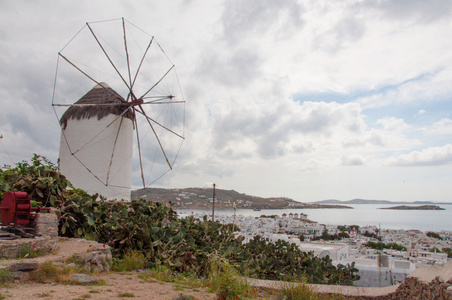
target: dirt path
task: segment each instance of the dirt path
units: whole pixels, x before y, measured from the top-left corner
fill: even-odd
[[[206,291],[206,289],[190,289],[174,283],[167,283],[154,280],[147,282],[139,278],[137,272],[118,273],[116,272],[105,272],[94,275],[99,280],[105,282],[105,285],[78,285],[50,283],[46,284],[26,282],[16,282],[4,287],[0,287],[0,299],[28,299],[83,299],[87,298],[92,299],[119,299],[129,297],[136,299],[166,299],[171,300],[177,298],[180,294],[193,296],[197,299],[215,299],[215,295]],[[72,256],[73,254],[86,252],[89,248],[99,248],[104,246],[94,242],[81,239],[70,239],[58,238],[58,249],[53,253],[31,259],[7,259],[0,260],[0,267],[6,267],[16,262],[24,261],[41,263],[47,261],[57,262],[62,261]]]
[[[193,296],[197,299],[215,299],[215,295],[203,290],[185,289],[175,284],[165,283],[157,281],[151,282],[145,282],[138,278],[137,273],[102,273],[95,276],[97,279],[105,281],[105,285],[86,286],[82,285],[58,284],[16,283],[6,288],[0,288],[0,294],[8,299],[82,299],[86,298],[95,299],[118,299],[132,297],[135,299],[166,299],[171,300],[177,298],[180,294]]]
[[[35,262],[41,263],[47,261],[63,261],[70,257],[74,254],[86,252],[88,249],[95,248],[102,248],[105,246],[94,241],[90,241],[83,239],[73,239],[58,237],[57,240],[57,247],[56,251],[49,253],[45,255],[34,258],[26,259],[0,259],[0,266],[7,266],[20,261]]]

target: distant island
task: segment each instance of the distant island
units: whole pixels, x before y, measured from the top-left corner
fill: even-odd
[[[397,206],[391,207],[381,208],[379,209],[384,209],[401,210],[446,210],[436,205],[431,205],[413,206],[409,206],[403,205],[401,206]]]
[[[337,200],[333,199],[324,200],[312,202],[310,203],[323,204],[337,204],[342,205],[346,204],[350,205],[351,204],[402,204],[407,205],[405,204],[420,205],[425,205],[448,204],[452,204],[452,203],[437,202],[427,201],[422,201],[406,202],[400,201],[378,200],[371,200],[361,199],[357,198],[359,199],[354,199],[346,201]]]
[[[352,207],[344,205],[332,204],[302,203],[286,197],[277,197],[265,198],[249,195],[232,190],[217,189],[215,195],[215,209],[233,209],[234,205],[238,209],[253,209],[257,210],[270,209],[353,209]],[[157,201],[162,202],[167,201],[173,203],[173,207],[177,209],[199,209],[201,210],[212,209],[213,201],[213,192],[212,188],[188,188],[174,189],[152,188],[146,188],[132,191],[132,199],[142,198],[151,201]]]
[[[448,205],[452,205],[452,203],[447,203],[424,201],[405,202],[401,201],[377,200],[355,199],[344,201],[333,199],[324,200],[312,202],[300,202],[287,197],[271,197],[267,198],[249,195],[232,190],[225,190],[216,188],[215,209],[232,209],[234,206],[238,209],[252,209],[256,210],[271,209],[354,209],[348,205],[365,204],[382,205],[380,204],[392,205],[401,204],[403,206],[394,209],[422,209],[429,210],[434,208],[420,208],[423,206]],[[132,190],[132,199],[142,198],[151,201],[155,201],[162,202],[167,201],[172,203],[174,208],[179,209],[199,209],[201,210],[212,209],[213,198],[213,192],[212,188],[179,188],[175,189],[155,188]],[[404,205],[413,205],[413,208],[403,208]],[[444,208],[437,208],[436,210],[441,210]],[[389,207],[385,209],[393,209]]]

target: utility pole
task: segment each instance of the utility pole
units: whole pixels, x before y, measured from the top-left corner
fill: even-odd
[[[379,222],[379,229],[378,236],[380,237],[379,241],[380,245],[380,251],[378,251],[377,261],[378,265],[379,283],[379,287],[382,287],[381,278],[381,274],[382,258],[381,254],[382,250],[381,237],[381,227]]]
[[[234,211],[233,218],[233,231],[235,227],[236,215],[236,204],[234,201],[233,206],[233,213]]]
[[[214,217],[215,203],[215,186],[216,186],[214,182],[213,187],[213,200],[212,204],[213,202],[212,207],[212,219],[213,223],[215,221]]]

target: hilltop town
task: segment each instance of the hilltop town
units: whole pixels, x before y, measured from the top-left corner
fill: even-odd
[[[380,229],[375,226],[368,226],[360,227],[356,225],[342,226],[322,224],[309,220],[306,214],[291,213],[289,214],[256,217],[237,215],[230,216],[220,215],[215,215],[215,221],[225,224],[235,224],[241,231],[237,234],[244,237],[246,242],[259,235],[272,241],[283,240],[294,243],[303,251],[309,252],[313,251],[316,256],[321,257],[329,256],[335,264],[348,264],[355,263],[355,267],[359,270],[360,280],[354,283],[356,286],[371,287],[389,286],[402,281],[417,268],[425,266],[444,266],[450,259],[452,244],[452,231],[442,231],[438,233],[415,230],[389,229]],[[202,214],[192,215],[201,218]],[[188,215],[180,215],[185,218]]]
[[[430,265],[443,266],[450,260],[452,245],[452,231],[443,231],[436,233],[417,230],[387,229],[380,229],[375,226],[366,226],[360,227],[356,225],[342,226],[323,224],[310,220],[305,213],[296,213],[257,217],[237,215],[230,216],[222,215],[220,211],[215,217],[215,221],[225,224],[235,224],[241,230],[237,234],[243,236],[246,243],[258,235],[274,242],[281,239],[296,244],[302,251],[311,252],[320,257],[329,256],[335,265],[355,263],[361,278],[355,285],[369,287],[389,286],[402,281],[417,268]],[[216,189],[215,196],[215,208],[219,210],[224,209],[232,209],[234,205],[239,209],[255,209],[320,208],[352,208],[344,205],[334,204],[304,203],[285,197],[262,198],[241,193],[231,190]],[[190,209],[209,211],[213,205],[213,190],[208,188],[164,189],[153,188],[132,191],[132,198],[142,198],[152,201],[170,201],[182,217],[188,216]],[[211,219],[211,215],[192,213],[193,217]]]
[[[337,208],[352,209],[352,207],[344,205],[332,204],[302,203],[286,197],[277,197],[265,198],[249,195],[232,190],[215,189],[215,208],[223,209],[227,208],[231,209],[234,205],[238,208],[259,209],[275,209],[298,208]],[[170,201],[175,209],[211,209],[213,202],[213,192],[212,188],[195,188],[173,189],[151,188],[132,191],[132,199],[141,198],[151,201]]]

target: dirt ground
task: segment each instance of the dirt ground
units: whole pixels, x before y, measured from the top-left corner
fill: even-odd
[[[92,286],[63,284],[15,283],[5,288],[0,288],[0,295],[5,297],[5,299],[83,299],[87,298],[92,299],[118,299],[132,297],[135,299],[166,299],[170,300],[175,299],[181,294],[186,295],[191,295],[198,299],[215,299],[215,295],[204,290],[182,289],[175,284],[165,283],[156,281],[151,283],[142,281],[135,273],[101,273],[95,276],[97,279],[105,281],[106,285],[96,285]]]
[[[157,299],[170,300],[177,299],[181,294],[186,296],[190,295],[200,300],[216,299],[215,294],[209,292],[205,289],[192,289],[173,283],[161,282],[157,280],[144,281],[138,277],[139,273],[135,272],[122,273],[114,272],[105,272],[94,275],[98,280],[104,281],[106,285],[80,285],[49,283],[45,284],[17,281],[5,287],[0,287],[0,299],[113,299],[118,299],[132,297],[136,299]],[[58,249],[50,254],[31,259],[13,260],[0,259],[0,267],[6,267],[18,261],[37,262],[51,261],[56,262],[63,261],[74,254],[86,252],[90,248],[103,247],[103,245],[90,241],[79,239],[58,238]],[[320,285],[309,285],[314,292],[359,296],[381,296],[395,291],[398,286],[393,286],[382,288],[366,288]],[[265,298],[269,300],[270,289],[276,289],[281,283],[267,280],[254,280],[250,279],[249,283],[260,290],[258,294],[259,299]],[[447,267],[440,270],[426,270],[436,276],[443,274],[446,282],[452,275],[452,262]],[[424,270],[416,270],[417,273],[425,274]],[[422,279],[422,276],[415,276]]]
[[[83,299],[87,298],[92,299],[117,299],[133,297],[135,299],[156,299],[169,300],[176,299],[180,294],[193,296],[197,299],[215,299],[215,294],[209,293],[204,289],[193,289],[185,288],[177,284],[157,281],[147,282],[141,280],[136,272],[119,273],[115,272],[104,272],[93,275],[99,280],[105,282],[105,285],[78,285],[50,283],[46,284],[26,282],[15,282],[5,287],[0,287],[0,299]],[[75,253],[79,253],[86,252],[90,245],[95,246],[92,242],[79,239],[59,239],[58,246],[58,250],[53,253],[38,257],[33,259],[11,260],[4,259],[0,260],[0,266],[8,266],[18,261],[35,262],[41,263],[45,261],[63,261]]]

